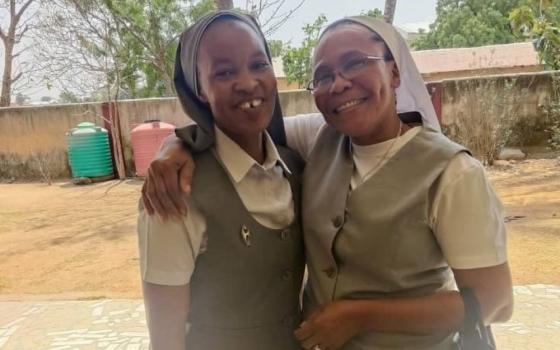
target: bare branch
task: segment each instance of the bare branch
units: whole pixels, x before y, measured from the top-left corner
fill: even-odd
[[[246,10],[258,18],[265,36],[269,36],[275,32],[291,18],[294,13],[302,7],[306,0],[299,0],[297,4],[289,10],[285,10],[286,0],[248,0],[246,3]]]
[[[16,5],[15,0],[10,0],[10,18],[14,18],[16,15]]]
[[[14,22],[17,24],[23,14],[27,9],[35,0],[28,0],[28,1],[24,3],[24,4],[20,9],[15,15],[14,18]],[[15,4],[14,6],[14,11],[15,9]]]
[[[279,16],[280,18],[277,22],[270,24],[268,28],[264,31],[265,36],[269,36],[276,32],[278,29],[284,25],[286,21],[290,19],[294,12],[298,10],[303,4],[306,0],[302,0],[298,5],[298,6],[289,11],[289,12]]]
[[[26,25],[25,28],[18,33],[15,33],[14,39],[14,43],[16,44],[20,43],[25,34],[32,28],[28,25]]]
[[[14,83],[20,79],[22,77],[23,73],[24,72],[21,72],[17,74],[11,79],[12,84],[13,83]]]

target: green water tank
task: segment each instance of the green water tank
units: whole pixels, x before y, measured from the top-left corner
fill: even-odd
[[[79,123],[76,128],[74,128],[67,132],[68,157],[73,177],[87,177],[92,178],[110,176],[114,174],[111,153],[109,145],[108,131],[90,122]]]

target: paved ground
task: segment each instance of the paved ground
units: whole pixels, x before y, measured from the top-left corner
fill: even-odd
[[[116,300],[106,299],[93,301],[10,302],[0,302],[0,350],[7,350],[83,350],[97,349],[112,350],[144,350],[149,348],[144,309],[141,300]],[[515,286],[516,306],[513,319],[509,323],[495,326],[494,330],[500,350],[560,350],[560,286],[545,285]]]

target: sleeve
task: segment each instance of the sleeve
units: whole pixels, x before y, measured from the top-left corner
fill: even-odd
[[[140,209],[137,228],[139,247],[139,257],[141,277],[144,281],[155,284],[172,286],[176,286],[188,284],[194,269],[196,258],[200,252],[206,229],[205,219],[194,207],[189,206],[188,215],[180,220],[169,220],[162,222],[158,217],[148,215],[145,210]]]
[[[503,205],[491,185],[482,164],[474,158],[463,152],[453,158],[443,173],[435,195],[431,213],[431,224],[444,256],[451,268],[462,269],[470,269],[488,267],[498,265],[507,261],[506,235]]]
[[[306,162],[316,141],[319,131],[325,124],[324,118],[318,112],[313,114],[304,114],[285,118],[284,120],[288,147],[297,152]]]

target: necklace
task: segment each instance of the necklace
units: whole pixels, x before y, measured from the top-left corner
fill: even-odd
[[[364,174],[361,178],[359,182],[356,186],[356,188],[361,185],[374,173],[383,165],[388,155],[393,148],[396,142],[401,134],[403,125],[402,121],[399,120],[399,127],[398,132],[389,145],[381,158],[375,166]]]

